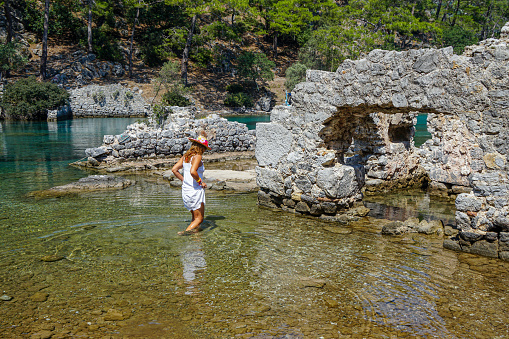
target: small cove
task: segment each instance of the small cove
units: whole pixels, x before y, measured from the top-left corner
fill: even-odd
[[[508,262],[443,250],[441,238],[413,234],[401,237],[380,236],[381,217],[397,219],[402,216],[454,219],[454,203],[433,198],[419,191],[366,199],[380,213],[347,225],[339,225],[258,207],[255,194],[208,192],[205,231],[196,236],[178,237],[175,233],[185,227],[189,217],[181,202],[180,192],[163,181],[132,175],[138,184],[123,190],[36,200],[25,196],[28,192],[71,182],[90,174],[67,165],[83,157],[85,148],[100,145],[103,134],[121,134],[130,119],[78,119],[53,123],[3,123],[0,137],[1,161],[0,260],[2,293],[14,299],[0,302],[0,335],[6,338],[28,337],[32,333],[49,329],[57,337],[229,338],[350,338],[433,337],[448,338],[509,337],[507,302]],[[51,262],[40,261],[45,255],[59,255],[66,259]],[[109,315],[116,320],[103,320]]]

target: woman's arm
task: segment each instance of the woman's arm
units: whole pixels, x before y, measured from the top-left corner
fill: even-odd
[[[197,171],[201,164],[202,160],[202,155],[197,154],[193,156],[192,161],[190,172],[190,173],[194,180],[198,182],[203,188],[206,188],[207,186],[201,179],[198,174]]]
[[[173,166],[172,171],[175,176],[176,177],[180,180],[183,181],[184,179],[182,175],[179,171],[182,167],[183,169],[183,158],[185,157],[181,157],[179,161]]]

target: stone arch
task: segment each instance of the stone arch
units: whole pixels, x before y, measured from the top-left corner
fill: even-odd
[[[509,22],[504,28],[500,40],[488,39],[475,46],[468,47],[463,55],[454,55],[452,48],[412,50],[402,52],[374,50],[361,60],[347,60],[341,64],[336,72],[308,71],[304,82],[296,86],[292,95],[292,107],[277,106],[272,112],[271,123],[257,125],[257,153],[264,154],[263,164],[257,169],[260,188],[260,203],[269,202],[277,207],[315,215],[332,215],[342,208],[350,208],[363,197],[360,191],[365,182],[370,185],[406,178],[411,180],[421,173],[425,173],[435,188],[458,195],[456,221],[463,233],[477,232],[483,240],[487,232],[497,231],[498,240],[502,232],[509,232],[509,184],[507,160],[509,133]],[[416,112],[427,113],[432,140],[418,151],[409,142],[412,136],[411,123]],[[285,149],[272,160],[270,134],[266,132],[276,123],[288,138]],[[469,240],[460,248],[469,250],[473,237]]]

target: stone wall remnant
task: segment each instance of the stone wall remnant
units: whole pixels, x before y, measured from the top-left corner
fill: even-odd
[[[72,113],[74,117],[147,117],[151,112],[150,107],[138,91],[132,90],[119,84],[101,86],[97,85],[91,85],[71,90],[69,99]]]
[[[460,231],[457,237],[446,241],[446,247],[503,258],[509,257],[506,244],[509,221],[509,182],[507,161],[509,136],[509,22],[502,29],[501,39],[488,39],[465,49],[464,55],[455,55],[452,48],[397,51],[374,50],[361,60],[346,60],[333,72],[311,70],[307,72],[306,81],[297,85],[292,94],[293,106],[276,106],[271,115],[271,123],[258,124],[256,152],[258,162],[259,204],[327,218],[341,216],[348,209],[359,206],[363,193],[368,194],[383,187],[401,187],[427,184],[435,191],[457,197],[458,212],[455,219]],[[416,116],[420,113],[428,113],[428,129],[432,137],[419,148],[414,147],[413,139]],[[476,204],[466,203],[475,198]]]
[[[103,145],[99,147],[86,149],[86,154],[89,158],[89,162],[93,164],[102,161],[109,161],[127,159],[134,159],[179,156],[190,147],[191,143],[188,138],[196,138],[200,129],[207,131],[211,152],[228,152],[253,151],[255,144],[255,132],[248,130],[247,125],[237,122],[229,121],[214,114],[202,119],[195,119],[195,107],[168,107],[171,112],[166,120],[159,125],[155,121],[153,117],[150,118],[151,123],[136,123],[129,125],[121,135],[105,135],[103,139]]]

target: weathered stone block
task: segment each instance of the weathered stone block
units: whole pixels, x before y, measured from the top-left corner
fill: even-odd
[[[259,190],[257,196],[258,204],[262,206],[264,206],[272,208],[276,208],[278,207],[272,200],[270,195],[262,190]]]
[[[500,251],[499,253],[499,257],[500,259],[505,261],[509,261],[509,251]]]
[[[323,212],[322,208],[321,208],[320,204],[312,204],[310,207],[309,213],[312,215],[317,216],[321,215]]]
[[[462,249],[456,237],[452,237],[454,238],[449,238],[444,240],[443,245],[444,248],[451,250],[458,251],[462,251]]]
[[[462,193],[457,196],[455,203],[456,207],[457,210],[462,211],[472,211],[476,212],[480,210],[482,206],[482,199],[477,198],[474,194],[470,194]]]
[[[329,198],[343,198],[353,196],[360,192],[360,188],[358,183],[355,171],[353,167],[340,165],[336,165],[335,167],[322,169],[318,172],[317,179],[317,184],[326,194]]]
[[[383,226],[382,229],[382,234],[387,235],[391,235],[391,236],[404,234],[409,232],[409,228],[399,221],[394,221]]]
[[[310,208],[309,208],[308,204],[302,201],[300,201],[295,205],[295,209],[297,212],[304,213],[308,213],[310,212]]]
[[[470,253],[495,258],[499,257],[498,256],[498,242],[489,242],[485,240],[481,240],[473,243],[470,248]]]
[[[324,213],[329,214],[335,214],[337,209],[337,207],[335,203],[331,202],[322,202],[321,205],[321,207]]]
[[[276,170],[259,167],[256,167],[255,171],[257,175],[257,184],[260,188],[264,188],[270,191],[275,192],[280,195],[285,195],[284,184],[283,179],[280,173]]]
[[[460,237],[466,241],[470,242],[470,243],[479,241],[483,238],[483,234],[470,231],[460,231],[459,233]]]
[[[502,251],[508,251],[509,253],[509,233],[507,232],[500,232],[499,245],[499,250]]]
[[[256,146],[255,153],[259,166],[275,166],[283,156],[287,155],[290,151],[293,139],[293,137],[289,130],[277,123],[258,123],[256,130]]]

